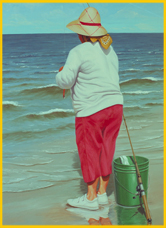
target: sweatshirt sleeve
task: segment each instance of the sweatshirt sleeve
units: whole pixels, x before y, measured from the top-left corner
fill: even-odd
[[[77,76],[81,63],[80,59],[77,53],[73,48],[71,51],[70,51],[65,64],[63,70],[58,73],[57,72],[56,79],[56,83],[60,88],[65,89],[70,89],[75,83]]]

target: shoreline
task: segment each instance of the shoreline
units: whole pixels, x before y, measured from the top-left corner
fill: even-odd
[[[80,175],[80,178],[66,181],[60,181],[50,187],[29,191],[13,193],[3,193],[3,225],[89,225],[88,221],[86,218],[88,212],[80,212],[80,209],[76,208],[72,211],[66,204],[68,198],[75,198],[80,196],[86,193],[86,185]],[[163,225],[163,159],[149,159],[149,177],[148,202],[149,207],[153,223],[153,225]],[[114,186],[113,175],[111,175],[109,183],[107,190],[108,197],[110,202],[108,216],[111,221],[113,225],[126,225],[137,224],[141,225],[139,222],[146,223],[146,219],[144,215],[141,215],[141,211],[138,211],[138,207],[134,208],[124,208],[116,204],[115,200],[114,191]],[[73,160],[77,163],[79,158],[73,153]],[[134,220],[129,221],[130,216],[134,216]],[[92,217],[96,215],[90,211],[88,213],[92,214]],[[97,213],[97,214],[104,209],[102,207]],[[79,173],[82,170],[78,170]],[[65,220],[63,219],[65,216]],[[136,224],[133,222],[137,222]]]

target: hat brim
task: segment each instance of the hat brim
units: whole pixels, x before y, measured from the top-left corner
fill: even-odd
[[[102,26],[91,26],[83,25],[78,21],[80,20],[73,20],[75,21],[70,22],[66,27],[73,31],[74,32],[78,34],[79,34],[92,37],[101,36],[102,36],[107,34],[107,30]]]

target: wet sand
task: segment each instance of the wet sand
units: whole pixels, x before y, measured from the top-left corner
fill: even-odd
[[[146,220],[143,207],[139,206],[134,208],[127,208],[117,205],[115,201],[113,175],[111,175],[109,184],[107,190],[109,201],[109,205],[101,208],[96,211],[89,211],[70,207],[66,205],[67,199],[79,197],[86,193],[87,188],[82,178],[79,159],[75,142],[75,136],[56,141],[49,145],[48,150],[49,152],[49,147],[63,147],[64,151],[74,151],[74,153],[65,153],[59,154],[47,153],[48,156],[55,161],[54,165],[58,164],[59,160],[64,166],[67,162],[71,161],[71,165],[77,174],[74,178],[67,181],[56,181],[52,187],[29,191],[13,193],[3,193],[3,224],[6,225],[88,225],[99,224],[102,222],[103,224],[124,225],[146,225]],[[162,137],[157,137],[155,132],[160,131],[161,135],[163,123],[161,114],[157,121],[152,120],[152,124],[144,128],[139,128],[140,124],[134,123],[135,129],[133,129],[133,120],[127,118],[127,121],[134,149],[136,155],[147,157],[149,160],[149,176],[148,199],[148,203],[153,223],[153,225],[163,225],[163,158]],[[130,146],[124,124],[123,122],[121,128],[116,147],[115,158],[124,155],[132,155]],[[150,141],[144,140],[144,138],[149,134]],[[47,147],[48,145],[42,145],[42,147]],[[52,165],[49,169],[53,169]]]
[[[113,176],[111,176],[107,192],[109,199],[109,208],[101,207],[99,211],[93,212],[69,207],[66,204],[67,199],[78,197],[86,193],[86,185],[81,178],[81,173],[79,178],[75,180],[65,181],[64,182],[60,181],[52,187],[27,192],[17,193],[3,193],[3,224],[6,225],[45,225],[87,225],[94,220],[89,220],[89,218],[99,220],[100,217],[107,217],[106,214],[107,214],[113,225],[126,225],[137,224],[144,225],[146,222],[144,212],[139,206],[133,209],[129,208],[124,208],[116,204],[114,193],[114,185]],[[148,202],[154,225],[163,225],[163,159],[150,159],[149,175],[150,179],[148,194]],[[80,161],[76,153],[74,159],[75,166]],[[162,150],[157,152],[162,154]],[[104,209],[104,215],[102,214]]]

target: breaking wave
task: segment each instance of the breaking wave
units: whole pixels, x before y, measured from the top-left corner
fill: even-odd
[[[144,94],[142,95],[153,93],[158,93],[162,92],[162,90],[158,91],[146,91],[138,90],[136,91],[126,91],[122,93],[125,95],[139,95]]]
[[[46,86],[35,87],[30,89],[26,89],[20,92],[20,94],[29,95],[37,94],[40,95],[53,95],[62,94],[63,90],[60,88],[55,84],[51,84]]]
[[[58,132],[59,133],[60,131],[64,131],[70,129],[74,129],[75,127],[76,126],[72,123],[68,123],[70,124],[63,125],[56,128],[51,128],[41,131],[16,131],[8,133],[4,133],[3,136],[3,138],[4,140],[25,141],[29,139],[39,138],[43,138],[43,136],[48,135],[54,134]]]
[[[11,101],[3,101],[3,110],[7,110],[5,111],[9,110],[12,111],[17,110],[22,106],[17,103],[19,102]]]
[[[59,118],[69,117],[72,116],[76,115],[75,114],[73,109],[60,109],[56,108],[58,109],[52,109],[48,111],[44,112],[41,112],[37,114],[29,114],[25,116],[22,117],[20,117],[24,119],[27,118],[31,120],[40,120],[46,118],[51,119],[60,117]]]
[[[120,83],[121,86],[126,85],[139,84],[143,85],[141,84],[149,83],[150,84],[158,82],[163,82],[163,79],[159,78],[159,79],[152,77],[145,77],[147,78],[137,79],[131,79],[120,82]]]

